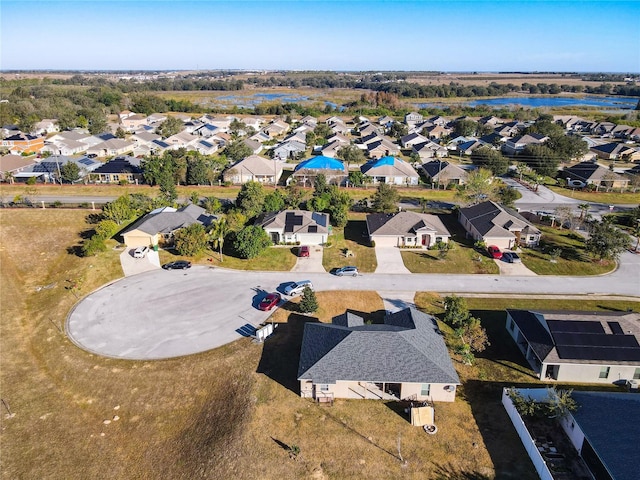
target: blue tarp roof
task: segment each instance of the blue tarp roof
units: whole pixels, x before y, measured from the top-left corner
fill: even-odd
[[[339,170],[344,171],[345,168],[341,161],[329,157],[323,156],[319,156],[317,157],[313,157],[302,162],[294,169],[297,171],[303,169],[312,169],[335,170]]]
[[[386,166],[392,166],[394,165],[396,161],[401,162],[401,160],[396,158],[392,156],[384,156],[379,159],[370,161],[371,168],[375,167]]]

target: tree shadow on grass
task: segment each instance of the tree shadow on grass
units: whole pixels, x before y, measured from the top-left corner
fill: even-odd
[[[460,471],[455,469],[451,464],[443,465],[434,463],[435,467],[436,467],[434,480],[488,480],[491,478],[476,471]]]

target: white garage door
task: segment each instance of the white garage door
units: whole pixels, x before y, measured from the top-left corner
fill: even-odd
[[[391,237],[387,236],[373,236],[372,238],[374,241],[376,246],[387,247],[393,247],[397,246],[398,242],[398,238],[394,236]]]
[[[304,235],[303,239],[301,241],[301,245],[320,245],[324,243],[323,235],[319,234],[317,235]]]

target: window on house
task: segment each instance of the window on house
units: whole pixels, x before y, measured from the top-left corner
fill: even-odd
[[[601,367],[599,375],[599,378],[604,379],[608,378],[610,370],[610,367]]]
[[[429,396],[430,392],[430,384],[422,384],[421,387],[421,396]]]
[[[435,240],[436,243],[438,243],[442,242],[442,237],[436,237]]]
[[[633,379],[640,379],[640,368],[636,368],[634,372]]]
[[[529,241],[535,241],[535,237],[533,236],[529,236]]]
[[[323,384],[319,385],[320,392],[328,392],[329,390],[329,385],[327,384]]]

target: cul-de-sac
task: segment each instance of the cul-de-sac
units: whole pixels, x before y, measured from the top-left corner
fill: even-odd
[[[640,12],[634,2],[494,2],[209,2],[3,2],[0,112],[0,479],[218,479],[637,480],[640,463],[640,64],[611,43],[620,34],[603,32],[592,39],[593,19],[617,18],[622,32]],[[488,29],[481,35],[469,25],[458,33],[461,11]]]

